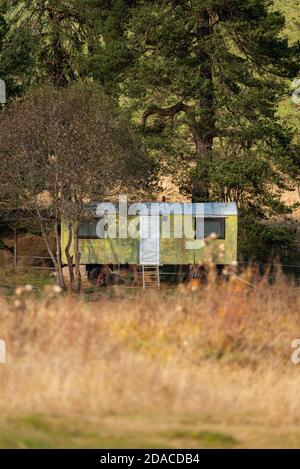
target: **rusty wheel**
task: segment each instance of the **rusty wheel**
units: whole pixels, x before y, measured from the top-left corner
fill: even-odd
[[[110,276],[111,278],[111,273],[109,268],[105,266],[98,266],[93,268],[89,271],[88,278],[91,283],[100,287],[102,286],[106,286],[109,282]]]

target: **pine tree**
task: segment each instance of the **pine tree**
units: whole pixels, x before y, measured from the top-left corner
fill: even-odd
[[[30,84],[32,79],[35,62],[34,58],[35,52],[35,45],[30,30],[25,26],[12,30],[7,19],[7,2],[0,1],[0,78],[5,80],[7,89],[7,97],[10,99],[24,91]]]
[[[81,3],[85,13],[85,20],[88,27],[87,46],[89,53],[83,57],[81,71],[84,76],[91,77],[99,82],[106,90],[108,94],[115,95],[120,95],[125,74],[135,60],[134,54],[128,42],[127,37],[128,24],[135,6],[138,2],[135,0],[85,0]]]
[[[49,80],[58,87],[62,87],[79,78],[79,66],[80,58],[83,53],[86,42],[85,14],[83,9],[79,0],[21,0],[17,2],[13,0],[8,0],[8,16],[11,29],[15,32],[21,27],[30,29],[32,35],[37,46],[35,52],[36,63],[35,74],[35,82]]]
[[[242,2],[237,0],[153,1],[142,0],[136,10],[131,27],[135,34],[133,44],[140,53],[140,59],[132,72],[130,90],[132,97],[137,92],[144,97],[143,102],[144,110],[141,124],[145,125],[151,115],[170,117],[184,116],[176,121],[177,126],[187,126],[194,140],[196,157],[198,164],[209,156],[212,160],[224,145],[233,152],[248,154],[252,151],[267,154],[268,162],[274,157],[276,164],[284,163],[285,171],[292,168],[292,158],[286,162],[286,152],[290,150],[291,134],[279,121],[276,114],[278,103],[286,90],[284,78],[293,78],[299,70],[299,43],[290,48],[287,41],[280,37],[284,24],[284,17],[279,13],[270,9],[272,1],[258,0],[249,0]]]
[[[299,181],[299,159],[293,138],[293,129],[278,117],[278,104],[287,94],[287,80],[297,76],[299,69],[299,42],[290,46],[283,35],[285,20],[282,14],[275,10],[271,0],[175,0],[155,1],[141,0],[133,13],[133,18],[129,27],[132,48],[139,58],[133,66],[127,82],[127,92],[133,100],[135,109],[142,113],[141,124],[145,131],[145,137],[156,153],[161,157],[173,151],[173,169],[181,186],[199,200],[236,200],[243,214],[254,223],[277,213],[287,213],[290,209],[281,202],[281,190],[293,188]]]

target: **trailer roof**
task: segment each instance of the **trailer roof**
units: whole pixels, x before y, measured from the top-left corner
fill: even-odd
[[[206,217],[222,217],[232,215],[237,216],[237,207],[235,202],[227,202],[229,203],[221,202],[197,203],[163,202],[145,202],[141,203],[133,203],[128,205],[128,214],[136,215],[139,210],[141,215],[143,214],[148,215],[154,215],[158,214],[165,215],[175,214],[182,215],[193,215],[201,217],[203,215]],[[104,203],[95,203],[93,206],[95,210],[101,207],[105,210],[105,204],[108,210],[113,205],[118,212],[118,204]]]

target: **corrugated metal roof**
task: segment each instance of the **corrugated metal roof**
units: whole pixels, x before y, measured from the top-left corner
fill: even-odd
[[[222,202],[216,203],[218,202],[213,202],[215,203],[206,203],[204,204],[205,208],[205,215],[217,216],[218,215],[226,215],[224,216],[231,215],[237,215],[238,213],[237,206],[235,202],[224,203]]]
[[[180,215],[189,215],[211,217],[225,217],[231,215],[237,216],[237,207],[235,202],[227,202],[229,203],[221,202],[197,203],[187,203],[165,202],[144,202],[142,203],[135,203],[128,205],[128,215],[135,215],[140,213],[140,215],[167,215],[171,214]],[[118,204],[100,203],[94,205],[96,211],[99,206],[105,210],[105,204],[108,211],[110,211],[110,207],[114,206],[118,212]]]

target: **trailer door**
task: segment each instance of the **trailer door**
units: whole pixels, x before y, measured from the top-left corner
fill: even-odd
[[[140,215],[140,265],[160,265],[160,216],[158,215],[146,216],[148,215]]]

